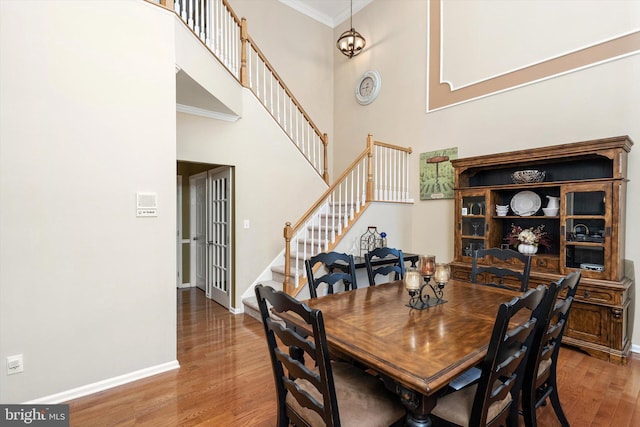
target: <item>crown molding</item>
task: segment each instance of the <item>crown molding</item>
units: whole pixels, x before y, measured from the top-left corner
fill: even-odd
[[[335,28],[350,17],[350,9],[348,0],[344,0],[345,6],[335,13],[331,15],[325,13],[310,5],[308,1],[302,0],[279,0],[280,2],[293,9],[327,26],[331,28]],[[353,5],[353,14],[355,14],[373,1],[374,0],[354,0]]]

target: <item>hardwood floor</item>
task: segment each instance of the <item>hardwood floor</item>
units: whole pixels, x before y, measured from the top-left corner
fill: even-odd
[[[274,426],[276,410],[274,384],[262,324],[246,315],[233,315],[217,304],[206,299],[203,292],[195,289],[182,289],[178,291],[178,358],[181,368],[70,402],[70,426]],[[628,427],[640,425],[640,356],[635,354],[627,366],[617,366],[591,357],[567,347],[560,350],[558,378],[560,396],[568,419],[573,427],[597,426]],[[560,426],[550,406],[538,410],[539,426]]]

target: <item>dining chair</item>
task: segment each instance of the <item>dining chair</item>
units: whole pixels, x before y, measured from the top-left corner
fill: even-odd
[[[387,276],[393,273],[394,275],[394,280],[399,280],[404,279],[405,267],[403,254],[401,250],[387,247],[380,247],[372,250],[365,254],[365,262],[370,286],[375,286],[376,282],[375,279],[377,275]],[[372,261],[379,260],[383,260],[390,256],[395,257],[388,261],[389,263],[377,266],[372,265]]]
[[[327,294],[333,294],[336,283],[342,281],[345,290],[356,289],[357,287],[355,266],[353,256],[345,253],[331,252],[327,252],[315,255],[305,261],[305,265],[311,298],[317,298],[317,288],[323,284],[327,284]],[[328,272],[326,274],[319,276],[318,272],[324,267]],[[313,272],[317,264],[323,264],[316,269],[316,273]]]
[[[478,283],[479,275],[483,273],[488,273],[494,276],[498,279],[498,283],[489,282],[483,284],[501,288],[514,289],[504,284],[503,279],[509,276],[520,282],[520,291],[525,292],[528,288],[528,284],[531,267],[531,257],[510,249],[494,248],[483,249],[475,250],[473,254],[471,278],[471,283]],[[511,264],[517,264],[521,265],[520,270],[512,269],[491,264],[487,265],[483,265],[479,263],[479,259],[485,259],[489,256]]]
[[[526,427],[537,426],[536,409],[545,403],[547,398],[549,398],[555,413],[562,426],[568,427],[569,423],[563,411],[559,398],[556,379],[557,361],[561,342],[572,303],[574,299],[581,276],[581,271],[575,271],[558,281],[550,284],[543,306],[541,320],[537,326],[529,358],[527,362],[522,385],[522,411]]]
[[[541,304],[547,290],[543,284],[534,289],[529,290],[522,296],[500,305],[488,346],[487,354],[481,364],[481,373],[478,382],[439,398],[431,414],[439,420],[458,426],[494,426],[517,425],[519,388],[521,382],[518,377],[522,375],[522,364],[526,359],[537,321],[541,313]],[[510,327],[510,322],[516,315],[515,324]]]
[[[382,381],[346,363],[330,360],[322,313],[316,309],[312,309],[283,292],[275,290],[269,286],[257,285],[255,291],[265,331],[276,385],[277,403],[277,423],[278,427],[299,426],[376,426],[403,425],[406,413],[398,397],[386,390]],[[293,313],[301,318],[309,327],[303,334],[273,316],[284,312]],[[298,351],[304,352],[301,358],[295,358],[290,355]],[[305,365],[303,361],[307,355],[312,361],[312,366]]]

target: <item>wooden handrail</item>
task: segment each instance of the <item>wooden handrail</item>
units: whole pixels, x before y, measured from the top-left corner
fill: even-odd
[[[409,153],[412,153],[412,148],[408,147],[402,147],[382,142],[374,141],[372,135],[369,133],[367,141],[367,147],[345,170],[335,181],[302,216],[292,227],[293,232],[297,231],[303,223],[304,223],[310,218],[314,211],[318,209],[323,202],[351,171],[365,156],[369,156],[369,162],[367,176],[367,200],[373,200],[373,146],[375,145],[390,148]],[[288,222],[289,226],[292,224]]]
[[[238,26],[241,26],[241,20],[235,13],[231,7],[227,0],[222,0],[222,2],[229,13],[233,18]]]
[[[291,285],[291,264],[307,258],[307,249],[312,254],[320,250],[332,250],[338,243],[337,236],[341,236],[348,231],[370,203],[375,200],[405,203],[412,200],[409,196],[408,184],[409,168],[408,155],[412,153],[412,149],[373,140],[373,136],[368,134],[366,147],[336,180],[301,217],[293,226],[290,222],[286,222],[283,233],[285,240],[285,259],[283,289],[291,295],[295,295],[305,283],[304,273],[299,278],[299,264],[294,268],[295,284]],[[304,230],[311,230],[309,237]],[[340,216],[336,219],[336,207]],[[381,163],[376,159],[379,155]],[[390,163],[384,159],[392,159]],[[327,215],[333,219],[326,219]],[[313,246],[306,246],[311,242]]]
[[[410,154],[412,153],[412,148],[410,147],[403,147],[395,145],[377,141],[373,141],[374,145],[383,147],[393,149],[400,151],[406,152]]]
[[[171,11],[187,26],[196,37],[233,76],[243,87],[250,88],[267,109],[275,120],[284,131],[289,133],[280,120],[258,95],[256,90],[260,91],[260,85],[255,90],[249,80],[248,62],[249,58],[249,43],[251,48],[257,55],[258,59],[269,73],[281,94],[286,98],[303,122],[306,130],[305,134],[313,137],[314,141],[322,143],[322,157],[316,157],[323,160],[323,164],[319,165],[312,160],[311,154],[300,147],[305,143],[288,134],[291,139],[311,165],[322,177],[325,182],[329,185],[328,162],[328,136],[319,129],[268,60],[266,56],[247,32],[247,19],[238,17],[227,0],[217,0],[231,19],[229,22],[233,21],[239,30],[237,37],[234,32],[229,39],[234,40],[239,37],[239,52],[237,52],[233,44],[232,55],[233,60],[229,63],[218,55],[212,47],[202,38],[202,34],[196,34],[178,10],[186,7],[186,0],[177,2],[180,6],[176,8],[176,2],[170,0],[144,0],[147,2]],[[189,7],[190,9],[196,1],[196,10],[199,3],[203,9],[204,0],[190,0]],[[212,28],[210,21],[208,21],[207,28]],[[319,150],[311,152],[319,153]]]
[[[264,54],[249,35],[247,35],[249,43],[251,44],[253,48],[258,54],[260,58],[271,73],[297,107],[302,114],[305,119],[311,126],[317,134],[322,137],[323,134],[311,119],[299,102],[286,85],[282,79],[270,63]]]
[[[361,153],[343,173],[319,198],[314,205],[305,212],[302,217],[292,228],[294,232],[298,230],[312,215],[324,202],[337,186],[340,185],[344,177],[346,177],[357,164],[368,154],[368,150],[366,150]]]

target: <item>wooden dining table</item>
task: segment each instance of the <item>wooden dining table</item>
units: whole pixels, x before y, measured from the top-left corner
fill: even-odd
[[[431,422],[429,415],[441,393],[453,379],[484,359],[499,305],[521,294],[515,291],[468,283],[458,280],[450,280],[444,290],[444,303],[422,310],[412,309],[406,305],[410,299],[402,280],[306,300],[308,307],[322,310],[328,343],[331,350],[373,370],[383,378],[387,387],[397,394],[408,411],[407,426],[430,426]],[[281,318],[298,328],[306,329],[306,325],[293,315],[282,312]]]

